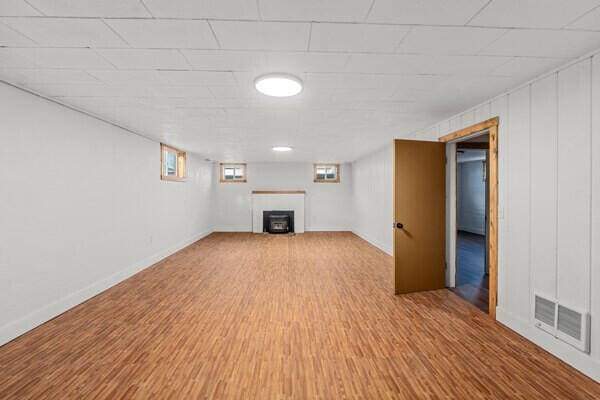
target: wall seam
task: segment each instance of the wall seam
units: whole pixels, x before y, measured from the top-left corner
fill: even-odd
[[[528,135],[529,147],[528,174],[529,206],[528,217],[529,221],[528,226],[528,239],[529,243],[528,250],[528,297],[531,297],[533,277],[532,252],[532,221],[533,223],[532,214],[533,205],[532,186],[532,163],[533,153],[532,130],[532,84],[530,84],[528,88],[529,104],[529,120]],[[533,320],[532,303],[530,299],[528,299],[529,312],[528,312],[530,320]]]
[[[555,271],[554,282],[554,299],[558,300],[559,292],[558,278],[559,268],[559,254],[558,250],[559,246],[559,174],[559,150],[560,120],[560,102],[559,87],[560,83],[559,76],[559,72],[555,72],[555,89],[556,107],[555,124],[556,128],[555,143],[555,196],[556,200],[555,209],[555,244],[554,253],[555,263],[554,267]]]
[[[589,60],[590,67],[589,78],[590,112],[590,123],[589,127],[590,143],[589,149],[590,159],[590,163],[589,167],[590,171],[589,181],[590,189],[589,216],[589,248],[588,271],[588,275],[587,296],[586,296],[588,312],[592,312],[592,280],[593,270],[592,266],[593,258],[593,239],[594,223],[593,219],[594,183],[594,150],[594,137],[593,133],[594,127],[594,116],[593,112],[594,108],[594,56],[591,56]]]
[[[510,232],[510,218],[507,217],[509,208],[507,206],[509,203],[509,190],[506,189],[510,187],[510,177],[509,168],[504,168],[505,176],[505,191],[506,195],[505,200],[505,204],[503,208],[503,217],[505,234],[505,240],[509,237],[508,233]],[[505,140],[505,150],[508,150],[510,146],[510,110],[511,94],[506,95],[506,118],[504,135],[506,135]],[[507,255],[504,259],[503,273],[504,281],[502,286],[503,290],[503,297],[504,299],[508,298],[507,293],[508,271],[506,266],[509,265],[510,255]],[[510,158],[510,152],[508,152],[504,160],[506,166],[508,165]]]

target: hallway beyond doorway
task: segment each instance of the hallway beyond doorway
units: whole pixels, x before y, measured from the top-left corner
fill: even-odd
[[[489,275],[485,273],[484,268],[485,236],[462,231],[457,231],[457,276],[456,287],[452,290],[458,295],[486,313],[488,312],[489,285]]]

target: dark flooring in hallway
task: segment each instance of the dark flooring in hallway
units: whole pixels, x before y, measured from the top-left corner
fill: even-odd
[[[457,264],[456,287],[453,291],[458,295],[486,313],[488,312],[489,296],[489,275],[485,273],[484,269],[485,255],[485,236],[462,231],[458,231],[457,236]]]

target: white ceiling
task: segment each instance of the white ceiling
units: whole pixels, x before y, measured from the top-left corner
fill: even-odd
[[[395,137],[401,137],[484,100],[572,59],[600,47],[600,0],[226,0],[0,0],[0,79],[99,116],[146,136],[219,161],[352,161]],[[269,98],[254,91],[254,78],[268,72],[289,72],[301,77],[306,87],[299,96],[285,99]],[[293,145],[292,153],[278,154],[270,150],[273,145]]]

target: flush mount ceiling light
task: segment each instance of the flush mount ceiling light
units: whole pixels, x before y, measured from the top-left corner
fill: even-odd
[[[275,146],[271,149],[278,152],[287,152],[292,150],[292,148],[288,146]]]
[[[284,74],[269,74],[258,77],[255,81],[255,88],[260,92],[266,95],[276,97],[287,97],[296,95],[301,92],[303,87],[302,82],[300,79],[292,75]]]

